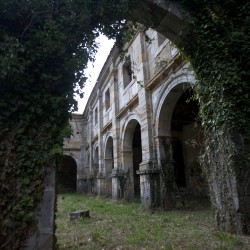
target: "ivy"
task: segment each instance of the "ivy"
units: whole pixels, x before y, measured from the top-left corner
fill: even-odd
[[[10,1],[0,0],[0,137],[0,249],[20,249],[35,222],[36,216],[35,212],[42,195],[43,185],[43,180],[55,165],[55,160],[62,152],[62,146],[63,138],[68,131],[67,126],[70,116],[70,112],[77,110],[77,104],[74,98],[75,94],[83,95],[82,88],[87,80],[84,71],[89,61],[93,61],[98,47],[95,40],[101,32],[112,38],[116,38],[123,27],[130,14],[128,10],[141,2],[133,0],[128,1],[102,0],[98,1],[86,0],[63,1],[40,0],[8,0]]]
[[[249,93],[250,89],[249,80],[250,72],[249,68],[250,44],[250,4],[246,1],[236,1],[232,0],[220,1],[206,0],[202,1],[192,0],[180,0],[184,17],[192,26],[189,36],[180,45],[181,50],[186,54],[197,76],[196,91],[196,97],[199,102],[203,128],[206,136],[203,154],[201,160],[207,178],[209,182],[211,202],[214,206],[219,229],[226,231],[240,233],[249,233],[250,216],[247,206],[246,188],[248,175],[250,168],[249,164],[250,156],[249,146],[250,142],[250,104]],[[239,196],[238,209],[233,197],[235,191]]]

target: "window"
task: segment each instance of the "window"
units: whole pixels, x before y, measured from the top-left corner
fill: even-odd
[[[95,124],[99,123],[98,122],[98,111],[96,107],[94,113]]]
[[[130,83],[132,79],[132,75],[131,60],[130,56],[127,56],[123,65],[123,76],[124,88]]]
[[[107,111],[110,107],[110,91],[108,88],[107,91],[105,93],[105,105]]]

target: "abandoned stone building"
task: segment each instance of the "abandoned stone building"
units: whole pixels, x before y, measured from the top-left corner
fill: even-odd
[[[198,162],[199,149],[202,142],[202,137],[198,115],[198,107],[197,102],[191,99],[192,95],[191,87],[195,80],[193,72],[189,70],[189,64],[183,60],[181,55],[167,38],[153,30],[145,31],[142,27],[137,32],[133,40],[125,46],[127,53],[124,59],[120,57],[117,47],[113,47],[103,67],[82,115],[74,114],[70,123],[73,132],[71,138],[66,138],[64,145],[64,164],[62,168],[66,177],[75,183],[73,189],[80,192],[109,197],[115,200],[122,198],[129,200],[140,199],[144,206],[149,207],[163,202],[164,182],[165,175],[169,174],[165,169],[167,164],[173,166],[175,186],[187,194],[198,195],[206,194],[205,182],[201,175],[201,168]],[[150,38],[150,42],[146,41],[146,36]]]

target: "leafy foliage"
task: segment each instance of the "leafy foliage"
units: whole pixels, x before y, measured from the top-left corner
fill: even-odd
[[[249,94],[250,88],[249,82],[250,68],[249,58],[250,54],[250,4],[246,1],[236,1],[232,0],[220,1],[206,0],[202,1],[192,0],[180,0],[184,11],[184,16],[193,29],[181,46],[191,63],[197,76],[196,96],[199,101],[203,126],[207,138],[205,144],[202,162],[209,182],[211,198],[215,207],[218,226],[222,230],[240,233],[242,232],[249,233],[250,215],[246,205],[247,201],[246,192],[250,168],[249,164],[250,156],[249,146],[250,140],[250,98]],[[238,194],[239,200],[235,202],[233,196],[234,192]]]
[[[41,197],[43,180],[55,163],[55,156],[61,152],[62,140],[70,116],[69,111],[77,110],[77,104],[73,97],[76,92],[81,95],[86,78],[83,71],[86,67],[88,60],[93,61],[95,53],[98,47],[94,39],[102,32],[110,37],[115,38],[124,25],[129,10],[140,1],[124,1],[60,0],[8,0],[10,1],[0,0],[0,142],[0,195],[0,249],[19,249],[30,229],[30,224],[35,216],[34,212]]]

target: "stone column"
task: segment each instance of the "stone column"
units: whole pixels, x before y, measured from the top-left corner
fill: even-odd
[[[105,177],[102,172],[99,172],[97,175],[97,195],[98,197],[105,196]]]
[[[98,165],[97,184],[97,195],[99,196],[103,196],[105,192],[104,190],[105,184],[104,168],[103,163],[104,153],[104,149],[102,137],[101,130],[103,126],[103,103],[102,92],[98,90],[98,127],[99,125],[98,132],[98,157],[99,157],[98,161]]]
[[[88,123],[88,133],[87,138],[88,136],[88,141],[90,142],[89,147],[89,160],[88,164],[87,183],[87,193],[91,193],[92,190],[91,185],[91,179],[90,181],[91,174],[93,170],[93,164],[94,166],[93,157],[93,151],[94,151],[91,143],[93,139],[93,123],[94,125],[93,119],[94,121],[93,109],[91,106],[89,109],[89,119],[87,125]]]
[[[113,149],[114,167],[112,170],[111,179],[112,177],[112,200],[115,201],[119,199],[121,195],[121,193],[119,181],[118,177],[120,172],[121,167],[120,148],[120,120],[116,118],[117,113],[118,115],[119,109],[119,98],[118,77],[118,71],[116,67],[116,65],[112,65],[110,75],[111,73],[112,83],[110,86],[111,94],[111,105],[113,114],[112,117],[112,123],[113,145]]]
[[[128,151],[121,151],[123,165],[122,168],[122,172],[124,176],[123,183],[124,181],[124,187],[123,194],[125,196],[120,198],[124,198],[129,201],[133,201],[134,199],[134,185],[133,166],[133,152],[130,150],[126,150]]]
[[[142,157],[142,161],[137,172],[140,176],[141,201],[145,208],[150,208],[159,205],[160,196],[159,177],[159,170],[157,166],[157,162],[155,162],[154,157],[153,124],[152,113],[153,115],[152,104],[152,98],[151,93],[148,89],[144,87],[148,82],[148,74],[149,70],[148,66],[147,51],[144,30],[141,30],[139,34],[140,36],[140,44],[138,44],[138,49],[140,52],[136,59],[138,63],[138,67],[139,71],[137,75],[137,81],[141,83],[141,86],[138,91],[139,101],[139,106],[141,122],[141,126],[142,150],[143,152]]]
[[[145,87],[148,82],[148,72],[149,72],[146,49],[145,35],[143,29],[139,34],[140,40],[140,44],[138,44],[138,50],[140,50],[140,54],[139,52],[138,57],[134,59],[138,62],[137,68],[138,66],[137,80],[141,86],[138,90],[139,104],[140,115],[141,121],[140,126],[141,124],[142,151],[143,149],[142,161],[145,162],[152,161],[154,156],[153,151],[153,127],[152,116],[153,112],[152,107],[152,99],[151,92]]]
[[[159,170],[156,163],[151,161],[147,161],[149,162],[143,162],[141,163],[138,171],[137,172],[140,176],[140,182],[141,198],[141,202],[145,208],[151,208],[156,207],[160,205],[160,179]]]
[[[119,180],[120,170],[116,168],[112,170],[112,176],[111,174],[112,182],[112,200],[115,201],[116,201],[121,198],[121,192]]]
[[[173,209],[175,207],[175,203],[174,180],[174,169],[173,165],[172,152],[171,137],[169,136],[157,136],[158,137],[155,137],[156,148],[157,146],[158,163],[160,171],[161,177],[161,182],[162,198],[161,203],[164,208],[164,209],[169,210]]]
[[[104,159],[105,175],[105,188],[104,186],[105,192],[105,196],[109,196],[109,198],[112,194],[112,178],[111,180],[112,171],[113,159],[111,158],[106,158]]]

